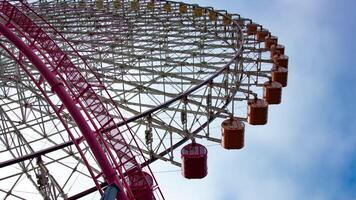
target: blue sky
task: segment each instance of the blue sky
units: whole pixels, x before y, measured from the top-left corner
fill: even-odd
[[[286,46],[286,54],[290,57],[288,86],[283,92],[283,104],[270,108],[269,124],[261,127],[246,126],[246,147],[240,151],[227,151],[218,146],[209,146],[209,176],[202,180],[187,180],[182,177],[178,169],[162,162],[153,165],[156,172],[156,177],[167,200],[305,200],[356,200],[356,106],[355,102],[356,92],[356,51],[354,50],[356,42],[356,0],[247,0],[243,1],[231,0],[191,0],[190,3],[197,3],[203,6],[211,6],[217,9],[226,9],[232,13],[238,13],[245,17],[251,18],[256,22],[262,24],[279,37],[279,41]],[[220,132],[219,128],[214,130]],[[161,172],[165,170],[171,172]]]
[[[277,200],[298,200],[302,199],[321,200],[347,200],[356,199],[356,107],[355,103],[356,91],[356,52],[354,48],[356,41],[356,0],[275,0],[266,1],[258,0],[241,1],[223,0],[195,0],[190,2],[219,9],[226,9],[230,12],[240,14],[262,24],[279,37],[279,41],[286,46],[286,53],[290,58],[290,69],[289,85],[283,92],[283,103],[270,109],[269,122],[268,126],[258,127],[247,126],[246,145],[245,149],[241,151],[225,151],[218,146],[209,147],[209,175],[205,180],[189,181],[182,179],[179,172],[167,173],[157,173],[157,177],[167,199],[203,200],[248,200],[252,199]]]

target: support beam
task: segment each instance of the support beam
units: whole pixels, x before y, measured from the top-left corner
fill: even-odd
[[[58,79],[55,75],[38,56],[38,55],[15,34],[6,26],[0,22],[0,33],[10,41],[17,49],[23,53],[36,68],[46,80],[51,87],[53,92],[56,94],[63,104],[68,110],[84,137],[92,151],[94,156],[103,172],[104,177],[109,184],[115,183],[121,191],[125,191],[121,188],[123,187],[118,177],[117,178],[117,173],[113,168],[104,151],[98,142],[94,133],[87,121],[82,114],[73,99],[68,93],[62,81]],[[119,193],[119,199],[128,200],[128,197],[123,193]]]
[[[59,150],[72,145],[74,144],[73,141],[69,141],[58,145],[41,150],[33,153],[27,154],[27,155],[16,158],[9,160],[1,162],[0,163],[0,168],[6,167],[10,165],[30,159],[32,159],[46,154],[55,151]]]

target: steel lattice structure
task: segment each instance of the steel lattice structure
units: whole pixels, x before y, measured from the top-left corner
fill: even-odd
[[[271,59],[269,43],[277,44],[276,38],[268,35],[263,27],[254,23],[250,19],[208,7],[168,1],[100,1],[41,1],[29,3],[24,2],[0,0],[0,98],[0,156],[1,160],[0,199],[28,199],[22,191],[24,187],[36,199],[76,199],[84,196],[89,197],[103,192],[106,185],[116,183],[122,191],[117,199],[135,199],[136,195],[132,185],[137,181],[148,187],[151,183],[144,175],[149,174],[153,179],[154,199],[164,199],[149,165],[159,159],[181,167],[179,150],[190,141],[204,140],[221,143],[221,133],[211,132],[209,126],[212,121],[235,117],[242,121],[248,121],[247,101],[264,98],[263,90],[266,82],[274,79],[271,69],[272,64],[278,67],[280,59]],[[106,162],[101,162],[99,158],[105,158]]]

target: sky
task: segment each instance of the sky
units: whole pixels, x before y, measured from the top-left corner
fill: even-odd
[[[238,13],[245,17],[251,18],[256,22],[262,24],[279,37],[280,43],[286,45],[286,53],[290,58],[288,87],[283,90],[283,104],[269,108],[269,124],[261,127],[246,126],[245,148],[240,151],[227,151],[218,146],[208,146],[209,156],[209,174],[204,180],[187,180],[181,177],[180,173],[172,168],[167,167],[168,172],[157,171],[156,176],[167,200],[195,200],[199,199],[210,200],[252,200],[256,199],[273,200],[298,200],[302,199],[315,200],[349,200],[356,199],[356,136],[354,128],[356,127],[356,107],[355,103],[356,91],[356,53],[354,49],[356,42],[355,32],[356,28],[356,1],[352,0],[271,0],[267,1],[257,0],[240,1],[224,0],[194,0],[190,3],[197,3],[203,6],[211,6],[217,9],[226,9],[232,13]]]
[[[262,24],[279,37],[280,43],[286,46],[286,53],[289,57],[289,74],[288,87],[283,90],[283,103],[269,108],[269,124],[257,127],[246,125],[245,149],[238,151],[227,151],[218,145],[208,146],[209,156],[209,173],[207,177],[201,180],[188,180],[183,178],[177,168],[161,162],[154,163],[153,168],[156,177],[167,200],[304,200],[356,200],[356,135],[354,129],[356,125],[356,106],[355,102],[356,92],[356,52],[354,48],[356,41],[356,0],[351,0],[230,0],[192,0],[188,3],[196,3],[205,6],[211,6],[217,9],[226,9],[232,13],[238,13],[245,17],[251,18],[256,22]],[[220,128],[215,128],[214,130],[220,132]]]

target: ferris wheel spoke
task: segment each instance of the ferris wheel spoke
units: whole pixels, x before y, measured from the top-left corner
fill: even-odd
[[[8,196],[11,196],[17,199],[26,200],[26,199],[21,197],[17,195],[12,193],[11,191],[7,191],[0,188],[0,191],[4,193]]]
[[[20,148],[14,148],[16,149],[10,151],[10,153],[14,158],[23,156],[24,155],[34,152],[33,148],[29,145],[26,139],[21,135],[19,131],[15,129],[14,134],[12,134],[11,144],[10,142],[9,144],[8,139],[4,140],[0,138],[7,148],[17,143],[19,143],[16,145]],[[48,181],[45,182],[41,182],[43,183],[42,187],[38,187],[38,188],[44,197],[50,194],[52,190],[56,190],[59,193],[63,195],[64,194],[60,187],[58,187],[58,184],[53,184],[55,185],[50,186]],[[19,162],[18,164],[22,169],[23,173],[26,173],[26,175],[31,181],[31,182],[35,183],[31,177],[28,173],[29,170],[28,167],[34,168],[34,166],[31,161],[26,166],[24,162]],[[38,179],[41,175],[52,178],[52,176],[49,172],[45,165],[41,165],[42,169],[42,171],[38,171],[38,173],[35,173]],[[17,180],[11,188],[10,191],[13,190],[22,176],[22,173]],[[5,116],[5,118],[11,119],[10,118],[0,107],[1,114]],[[10,122],[10,126],[16,127],[15,125]],[[41,173],[47,173],[45,174],[39,174]],[[38,165],[39,161],[37,161]]]
[[[266,29],[250,20],[221,10],[178,2],[154,1],[147,0],[141,1],[75,1],[55,2],[9,3],[5,0],[0,3],[0,18],[12,24],[9,28],[38,54],[40,58],[63,84],[81,113],[95,131],[96,140],[104,151],[103,157],[108,158],[123,182],[127,182],[124,190],[131,191],[130,185],[135,164],[143,168],[145,173],[150,171],[149,167],[155,160],[163,160],[181,168],[180,150],[185,143],[200,141],[224,144],[224,136],[211,125],[212,121],[230,118],[241,123],[250,121],[250,109],[253,102],[268,100],[265,93],[275,79],[286,85],[286,69],[279,70],[279,59],[286,68],[288,58],[275,58],[270,46],[278,41],[268,32],[259,34]],[[36,194],[51,199],[66,198],[75,199],[94,192],[101,193],[107,184],[104,173],[111,170],[102,170],[94,156],[99,151],[93,151],[78,129],[79,125],[74,122],[69,111],[57,96],[45,79],[7,37],[1,34],[0,67],[0,108],[6,113],[0,125],[0,154],[11,156],[2,165],[15,170],[1,181],[22,180],[10,185],[17,188],[24,181],[31,182],[31,178],[21,178],[33,174],[47,174],[48,182],[59,189],[50,191],[46,186],[41,188],[32,176],[32,185],[37,188]],[[26,28],[21,20],[27,20],[31,24],[36,24],[43,33],[39,39],[35,37],[36,28]],[[87,189],[76,183],[77,179],[94,180],[95,187]],[[3,188],[13,198],[22,197],[16,190]],[[66,176],[52,175],[54,167],[62,169]],[[11,13],[5,11],[12,8],[16,13],[17,18],[12,18]],[[277,51],[278,57],[284,47],[279,46]],[[163,198],[159,190],[154,193]],[[277,72],[285,74],[277,78]],[[153,188],[159,188],[154,180]],[[8,163],[18,163],[16,167]],[[68,63],[73,67],[67,70]],[[85,165],[87,170],[80,171]],[[27,170],[24,174],[23,167]]]
[[[35,124],[27,123],[25,125],[25,127],[21,128],[25,130],[29,129],[33,129],[33,131],[38,133],[41,137],[39,139],[33,140],[30,142],[26,141],[26,144],[30,145],[32,143],[37,143],[39,140],[48,140],[44,142],[48,142],[49,142],[57,146],[58,139],[55,140],[57,140],[55,143],[54,141],[50,139],[54,134],[55,135],[59,135],[61,139],[62,138],[64,142],[68,141],[64,139],[61,135],[61,132],[63,132],[63,130],[61,131],[59,130],[53,133],[53,135],[52,135],[50,134],[45,135],[48,137],[44,137],[45,139],[41,138],[43,137],[43,132],[46,133],[46,131],[42,130],[43,131],[39,131],[35,129],[32,128],[35,127]],[[11,128],[15,129],[12,132],[11,129],[7,128],[8,132],[4,132],[3,135],[6,135],[13,132],[17,132],[16,133],[21,131],[21,129],[19,129],[15,128],[18,127],[13,124],[12,124]],[[65,152],[70,155],[73,154],[73,150],[72,149],[68,149],[68,151],[65,149],[61,149]],[[16,145],[18,146],[10,147],[9,146],[6,148],[10,149],[14,148],[15,149],[20,147],[23,145]],[[48,122],[53,121],[53,118],[52,120],[48,120]],[[11,122],[14,120],[6,120]],[[77,160],[81,160],[77,157],[76,158]],[[2,130],[7,130],[3,128],[2,128]],[[5,113],[4,111],[3,113]],[[55,137],[57,138],[59,137]],[[43,142],[45,141],[41,141]],[[87,150],[87,147],[86,148]]]
[[[43,123],[50,122],[54,119],[50,119],[45,122],[43,117],[49,115],[48,107],[44,107],[48,109],[44,110],[40,108],[45,105],[41,105],[41,101],[37,101],[40,103],[34,103],[34,100],[32,103],[36,106],[32,106],[30,107],[32,112],[36,111],[36,115],[33,115],[35,119],[31,119],[37,124],[40,125]],[[55,143],[49,139],[52,136],[50,131],[46,131],[45,129],[42,129],[42,131],[38,131],[38,130],[32,128],[36,124],[34,124],[29,121],[23,125],[27,125],[23,127],[24,130],[29,129],[33,129],[33,131],[38,133],[41,135],[46,135],[45,139],[46,137],[51,143]],[[11,104],[12,105],[10,109],[15,110],[17,109],[13,106],[14,104],[15,103],[19,105],[19,107],[21,106],[18,101],[16,101],[9,98],[12,98],[8,96],[7,99]],[[62,138],[61,131],[59,131],[54,134],[61,136]],[[21,145],[17,145],[14,149],[24,146],[20,144]],[[73,156],[71,152],[67,152],[71,158]],[[15,94],[13,97],[17,98],[18,96]],[[80,161],[78,162],[82,162],[81,159],[76,159]],[[36,97],[34,96],[30,96],[30,98]],[[37,98],[41,96],[37,95],[36,95]],[[23,99],[25,98],[21,96],[19,96]],[[36,107],[40,107],[37,110]],[[51,180],[55,182],[55,179]],[[33,141],[30,143],[35,142],[37,141]],[[14,87],[15,89],[19,87]],[[37,115],[39,112],[41,114]],[[68,181],[71,178],[69,177]],[[13,126],[11,127],[15,127],[17,126]],[[26,171],[30,171],[32,170],[28,170]],[[46,115],[41,115],[43,114],[45,114]],[[26,143],[30,144],[29,142]],[[41,119],[40,120],[40,121],[37,120]],[[56,128],[56,123],[55,126]],[[14,148],[9,148],[12,149]],[[57,162],[59,161],[58,159]]]

